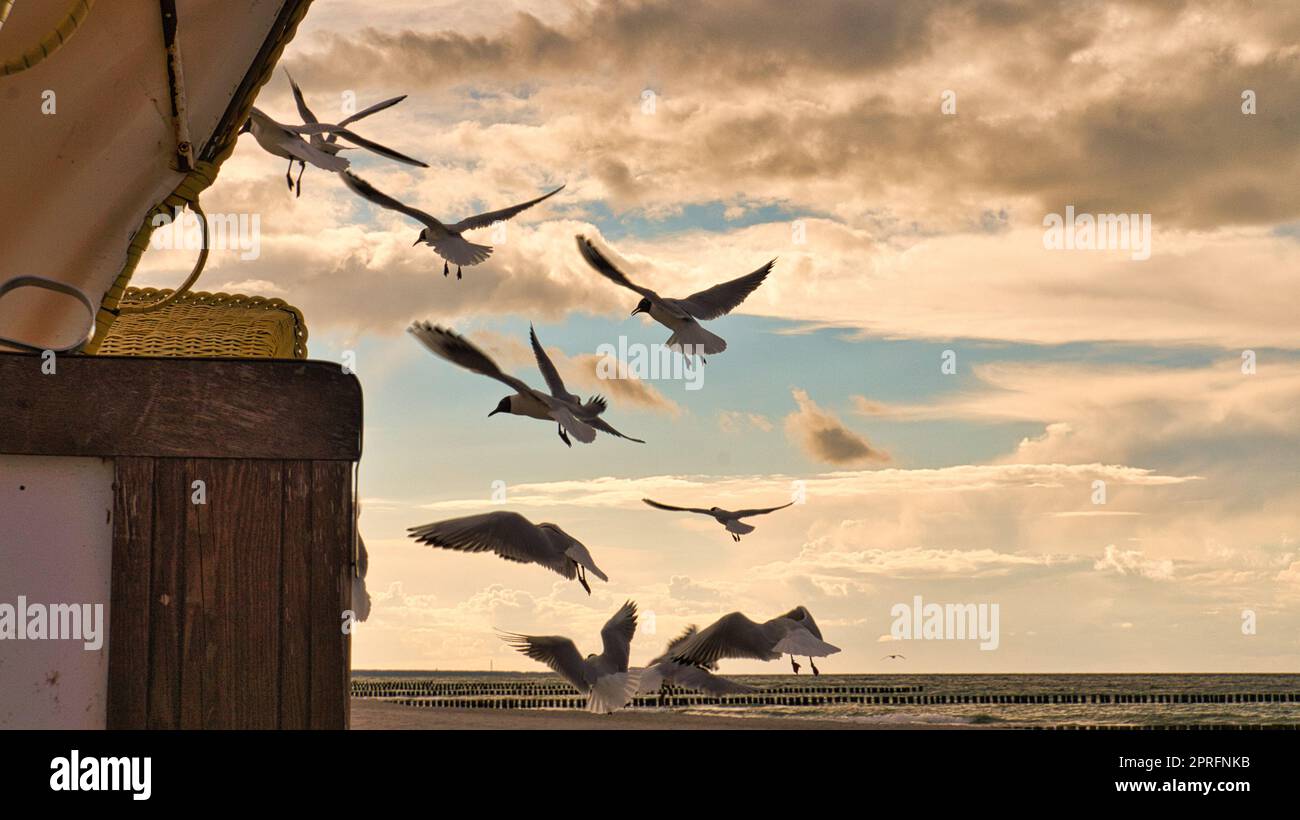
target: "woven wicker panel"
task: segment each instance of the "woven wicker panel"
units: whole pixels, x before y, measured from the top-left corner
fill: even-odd
[[[282,358],[307,358],[307,330],[301,311],[281,300],[221,293],[189,292],[164,308],[146,313],[121,315],[113,322],[97,351],[96,355],[185,357]],[[127,288],[120,305],[145,305],[153,303],[171,294],[171,290]]]

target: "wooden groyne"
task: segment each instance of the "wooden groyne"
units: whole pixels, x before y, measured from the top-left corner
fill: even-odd
[[[578,691],[568,683],[548,681],[517,681],[485,683],[398,680],[394,681],[354,681],[351,685],[352,697],[392,698],[397,697],[455,697],[474,698],[495,697],[540,698],[563,696],[579,696]],[[783,695],[873,695],[919,693],[924,689],[919,686],[852,686],[783,684],[761,689],[764,694]]]
[[[1135,704],[1209,704],[1300,703],[1300,693],[1161,693],[1139,694],[1084,693],[980,695],[974,694],[882,694],[849,691],[868,687],[809,687],[820,691],[796,692],[774,688],[743,695],[712,696],[686,691],[666,691],[661,695],[637,696],[631,706],[647,707],[733,706],[738,707],[815,707],[842,704],[890,706],[913,706],[1070,704],[1112,706]],[[385,698],[403,705],[426,708],[510,709],[580,709],[586,707],[586,697],[571,689],[563,693],[523,693],[489,696],[480,694],[452,696],[440,695]]]

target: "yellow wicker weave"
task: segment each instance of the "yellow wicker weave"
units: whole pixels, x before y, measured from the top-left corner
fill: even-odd
[[[95,355],[180,357],[307,358],[307,330],[303,316],[299,310],[281,300],[221,293],[189,292],[155,312],[119,315],[100,343]],[[151,304],[171,294],[171,290],[127,288],[119,304]]]

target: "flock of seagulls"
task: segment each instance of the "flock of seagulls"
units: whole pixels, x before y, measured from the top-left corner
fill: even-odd
[[[806,657],[814,675],[820,673],[812,659],[841,651],[825,641],[809,610],[801,606],[762,624],[737,611],[702,629],[690,626],[645,667],[630,669],[630,649],[637,627],[637,605],[629,600],[601,628],[601,653],[583,656],[571,638],[500,633],[508,645],[551,668],[588,697],[588,710],[607,714],[628,705],[636,695],[661,693],[665,685],[694,689],[717,695],[752,692],[756,689],[718,675],[718,662],[728,659],[777,660],[788,654],[795,674],[801,669],[795,657]],[[413,245],[428,245],[443,261],[444,277],[455,264],[458,281],[463,269],[489,259],[494,248],[467,239],[463,234],[500,223],[562,192],[564,184],[532,200],[447,223],[382,192],[352,172],[343,150],[362,149],[395,162],[426,168],[427,163],[364,138],[348,126],[401,103],[406,95],[385,99],[336,123],[321,123],[306,102],[299,84],[288,77],[302,124],[282,124],[255,107],[244,127],[268,153],[287,160],[286,185],[298,197],[307,164],[335,173],[349,190],[368,202],[404,215],[423,225]],[[489,355],[454,330],[418,320],[407,331],[432,354],[460,368],[498,381],[511,390],[487,416],[503,413],[553,423],[563,444],[595,442],[597,432],[638,443],[645,441],[623,434],[604,419],[609,401],[598,395],[585,400],[570,391],[530,325],[529,342],[546,389],[535,388],[503,370]],[[410,537],[421,544],[461,552],[493,552],[501,559],[540,566],[578,583],[591,595],[588,573],[606,583],[609,579],[586,546],[555,523],[534,523],[517,512],[497,511],[434,522],[408,529]],[[732,312],[769,277],[775,258],[753,272],[681,298],[663,297],[650,288],[635,283],[586,237],[576,236],[579,255],[596,273],[641,297],[631,315],[646,314],[672,332],[664,345],[691,361],[726,351],[727,342],[700,324]],[[740,519],[767,514],[791,505],[739,510],[674,506],[644,498],[653,508],[712,516],[737,541],[755,528]],[[370,601],[363,584],[354,598],[362,600],[367,615]],[[300,165],[296,182],[292,175],[294,164]],[[364,580],[362,568],[353,583]],[[366,560],[363,544],[358,562]]]

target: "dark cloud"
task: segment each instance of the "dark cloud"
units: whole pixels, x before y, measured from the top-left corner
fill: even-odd
[[[785,418],[786,434],[813,459],[838,466],[849,466],[889,462],[890,455],[874,448],[866,438],[848,429],[837,417],[818,406],[805,391],[796,389],[792,393],[800,409]]]

